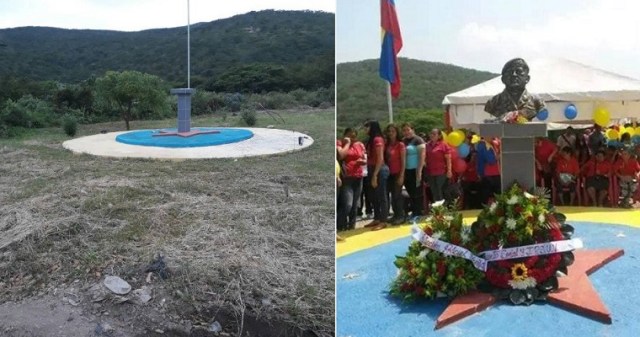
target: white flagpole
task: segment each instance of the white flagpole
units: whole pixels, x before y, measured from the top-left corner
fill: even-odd
[[[389,119],[389,123],[393,123],[393,109],[392,102],[391,87],[391,83],[387,81],[385,81],[387,85],[387,97],[388,109]]]
[[[187,33],[188,33],[187,53],[188,82],[188,86],[186,87],[190,88],[190,2],[191,1],[187,0],[187,9],[188,23],[187,27],[188,29]]]

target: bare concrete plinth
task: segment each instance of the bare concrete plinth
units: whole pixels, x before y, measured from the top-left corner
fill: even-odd
[[[189,133],[191,125],[190,123],[191,121],[190,117],[191,113],[191,96],[195,93],[195,89],[189,88],[177,88],[169,90],[172,95],[177,95],[178,122],[177,133]]]
[[[536,137],[547,137],[547,131],[546,124],[542,123],[513,124],[497,123],[486,123],[479,125],[480,135],[486,138],[491,137],[497,137],[501,139],[501,154],[500,158],[501,172],[501,184],[502,192],[508,189],[515,182],[527,189],[531,188],[535,186],[535,155],[534,150]]]

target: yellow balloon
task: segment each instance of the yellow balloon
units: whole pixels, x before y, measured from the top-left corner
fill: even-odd
[[[605,134],[607,138],[607,139],[612,140],[616,140],[618,139],[620,134],[619,133],[617,130],[613,129],[608,129]]]
[[[481,140],[480,136],[476,135],[473,135],[471,139],[471,144],[476,144]]]
[[[441,131],[442,137],[442,138],[446,143],[448,139],[448,135],[443,131]]]
[[[336,177],[339,177],[341,173],[341,167],[340,163],[336,160],[335,165],[335,173]]]
[[[619,125],[619,132],[618,130],[619,137],[623,137],[621,136],[625,133],[628,133],[629,131],[629,129],[628,129],[621,125],[620,127]],[[631,131],[633,131],[632,129]]]
[[[635,128],[635,135],[640,136],[640,126],[639,126]]]
[[[604,108],[600,107],[594,111],[593,115],[593,119],[595,123],[603,127],[608,125],[610,120],[610,114],[608,110]]]
[[[465,135],[464,134],[461,130],[456,130],[452,132],[447,136],[447,143],[452,146],[454,147],[458,147],[464,140]]]

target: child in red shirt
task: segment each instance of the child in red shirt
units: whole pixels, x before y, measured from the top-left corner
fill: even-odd
[[[640,176],[640,165],[636,159],[632,157],[628,151],[622,150],[619,158],[615,165],[615,172],[618,178],[618,180],[621,198],[621,207],[631,207],[633,201],[632,197],[638,186],[638,179]]]
[[[609,184],[609,179],[612,170],[611,163],[605,159],[605,151],[601,149],[597,151],[595,158],[587,162],[583,168],[582,173],[586,178],[585,185],[587,188],[588,201],[591,200],[594,206],[602,206],[608,194]],[[597,193],[597,200],[596,197],[596,191]]]
[[[564,206],[565,197],[564,199],[565,192],[569,193],[571,206],[574,202],[576,194],[576,180],[579,173],[579,167],[577,159],[573,155],[573,150],[569,147],[563,147],[559,155],[556,159],[556,177],[555,175],[557,190],[561,197],[561,202]]]

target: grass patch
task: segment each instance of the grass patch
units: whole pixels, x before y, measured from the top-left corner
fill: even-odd
[[[304,329],[311,329],[321,336],[332,336],[334,329],[334,192],[333,159],[334,111],[330,110],[279,111],[285,122],[278,121],[262,111],[257,111],[257,127],[268,126],[306,133],[314,139],[314,145],[302,151],[266,157],[183,161],[179,162],[136,159],[112,159],[70,154],[60,144],[68,138],[60,128],[39,130],[16,139],[0,139],[0,173],[0,228],[5,228],[1,242],[10,242],[0,247],[0,279],[9,280],[0,291],[0,301],[19,298],[39,289],[79,280],[87,284],[101,281],[100,275],[113,274],[129,279],[145,280],[144,269],[156,254],[162,253],[173,273],[162,285],[168,289],[180,290],[173,300],[201,312],[243,313],[237,317],[258,316],[262,319],[283,321]],[[224,121],[217,117],[203,116],[193,119],[194,126],[243,126],[239,116],[230,116]],[[124,122],[78,126],[78,136],[124,129]],[[133,121],[133,129],[175,127],[175,119],[157,121]],[[188,311],[175,307],[169,309],[189,320]]]

